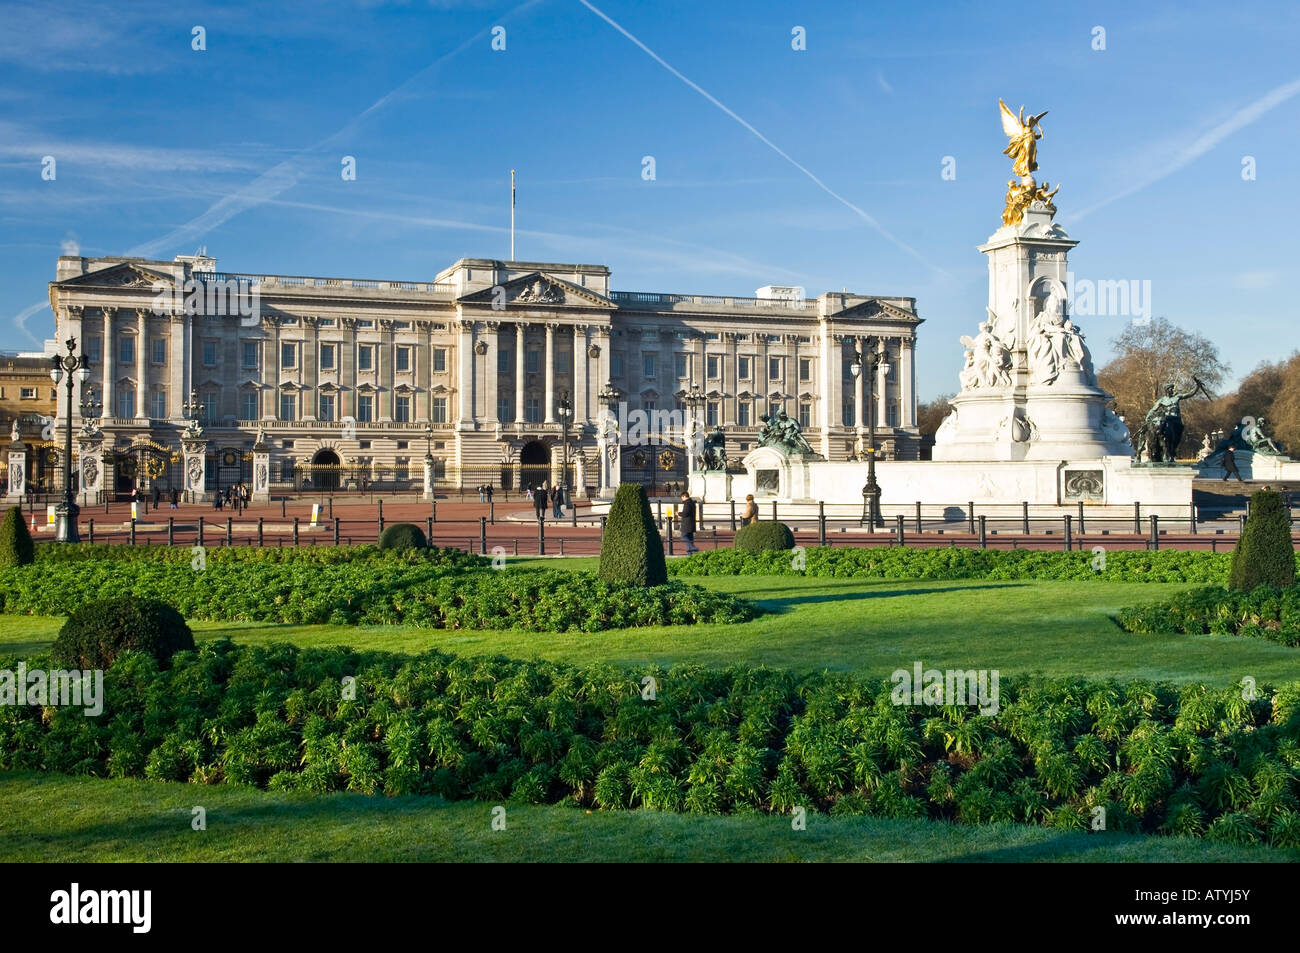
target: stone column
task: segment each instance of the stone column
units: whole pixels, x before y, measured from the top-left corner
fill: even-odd
[[[252,502],[269,503],[270,499],[270,467],[269,448],[264,442],[259,440],[253,447],[253,473]]]
[[[829,323],[824,318],[821,323],[819,374],[820,382],[818,415],[820,430],[820,453],[830,460],[830,435],[831,407],[833,403],[831,389],[831,376],[832,344]]]
[[[876,428],[883,428],[888,426],[887,422],[888,418],[887,411],[888,391],[887,376],[884,363],[889,360],[887,347],[882,353],[882,363],[877,364],[877,390],[878,396],[876,402]]]
[[[515,429],[518,431],[523,429],[525,418],[525,370],[526,330],[528,326],[526,322],[515,322]]]
[[[909,337],[905,337],[901,340],[899,361],[900,401],[900,427],[914,427],[916,421],[915,388],[914,380],[915,358],[913,340]]]
[[[458,367],[459,413],[458,426],[472,428],[473,418],[474,374],[473,321],[462,321],[459,326],[460,330],[457,352]]]
[[[318,360],[319,350],[318,317],[314,315],[301,317],[304,330],[304,337],[300,362],[306,394],[300,417],[301,421],[316,421],[319,410],[319,392],[320,379]]]
[[[136,368],[137,372],[136,395],[136,419],[148,419],[148,369],[151,358],[150,345],[148,338],[148,309],[137,309],[137,329]]]
[[[484,415],[485,421],[500,423],[499,406],[499,376],[497,372],[500,352],[500,322],[490,320],[487,324],[488,332],[488,349],[484,356],[484,398],[485,404]]]
[[[203,438],[182,440],[185,490],[187,501],[193,503],[207,502],[210,498],[205,488],[206,468],[205,456],[207,440]]]
[[[188,398],[185,370],[186,366],[186,345],[190,320],[189,316],[173,312],[168,319],[169,338],[168,345],[168,355],[169,365],[167,374],[168,386],[168,417],[173,421],[179,421],[183,416],[183,406]]]
[[[424,458],[423,467],[423,486],[422,499],[427,501],[434,499],[435,467],[435,462],[432,454],[426,454]]]
[[[861,372],[855,377],[855,404],[854,425],[859,430],[866,426],[866,420],[864,398],[864,381],[869,373],[868,368],[864,365]],[[860,336],[855,339],[855,346],[860,355],[867,355],[867,349],[866,338]]]
[[[545,329],[545,423],[550,424],[555,423],[554,404],[554,339],[555,323],[546,323]]]
[[[393,422],[394,394],[394,345],[393,322],[389,320],[380,320],[380,341],[378,347],[378,371],[377,376],[379,405],[376,409],[376,421],[382,423],[389,423]]]
[[[581,435],[592,419],[589,404],[588,325],[574,325],[573,332],[572,356],[573,360],[572,376],[573,382],[574,425],[576,434]]]
[[[21,506],[26,488],[27,476],[27,446],[20,438],[11,442],[8,455],[9,460],[8,487],[6,501]]]
[[[114,319],[117,309],[112,307],[101,308],[103,318],[102,373],[102,415],[107,418],[114,418],[117,412],[113,382],[115,377],[116,353],[116,344],[113,333]]]

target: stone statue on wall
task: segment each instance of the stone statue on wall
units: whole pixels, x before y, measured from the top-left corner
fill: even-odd
[[[15,418],[13,425],[11,436],[13,444],[21,442],[21,431],[18,419]]]
[[[765,422],[758,436],[759,446],[769,446],[788,455],[807,456],[818,456],[803,435],[797,422],[783,410],[759,418]]]
[[[725,447],[725,436],[721,427],[716,425],[712,431],[706,434],[703,438],[700,452],[697,458],[697,467],[702,471],[726,471],[728,463]]]
[[[1176,451],[1184,432],[1180,409],[1181,401],[1195,396],[1200,393],[1212,399],[1198,378],[1193,377],[1194,386],[1188,392],[1178,393],[1173,383],[1166,384],[1164,393],[1149,410],[1138,433],[1136,451],[1139,457],[1145,454],[1149,462],[1174,462]]]
[[[1073,367],[1081,372],[1085,384],[1095,387],[1096,379],[1091,357],[1082,333],[1065,315],[1064,300],[1053,292],[1031,326],[1027,350],[1032,384],[1050,385],[1056,382],[1063,370]]]

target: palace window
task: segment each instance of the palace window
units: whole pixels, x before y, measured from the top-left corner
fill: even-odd
[[[357,329],[372,329],[374,326],[374,320],[357,320],[356,325]]]
[[[259,395],[257,391],[251,389],[242,391],[240,395],[240,416],[242,420],[254,420],[258,419],[260,415],[259,402]]]
[[[843,404],[843,415],[842,424],[847,427],[855,425],[855,404],[856,402],[854,398],[846,397]]]
[[[768,374],[769,380],[779,380],[782,376],[782,359],[778,357],[774,358],[769,358],[769,372]]]
[[[202,423],[207,424],[215,424],[217,420],[218,408],[218,395],[216,391],[206,391],[200,397]]]
[[[526,369],[528,373],[538,373],[540,362],[540,355],[538,351],[534,349],[529,349],[526,353]]]
[[[335,366],[336,345],[332,344],[320,344],[320,368],[324,370],[333,370]]]
[[[714,355],[708,355],[706,361],[707,373],[706,375],[708,379],[716,379],[720,377],[720,362],[718,356]]]
[[[811,359],[801,358],[799,361],[799,377],[800,381],[811,381]]]
[[[541,421],[541,412],[540,401],[537,397],[527,398],[525,405],[525,418],[527,422],[533,423],[537,423]]]
[[[619,353],[611,353],[611,374],[612,378],[619,379],[623,378],[623,355]]]
[[[247,368],[254,369],[258,367],[259,359],[259,342],[255,341],[243,341],[241,344],[242,367]]]
[[[683,379],[687,377],[687,354],[678,353],[674,355],[674,373],[676,378]]]
[[[737,375],[739,380],[749,380],[751,377],[751,358],[742,356],[737,358]]]
[[[337,320],[334,318],[318,318],[318,326],[321,328],[333,328],[337,326]]]
[[[656,376],[656,354],[652,353],[646,353],[642,355],[643,359],[643,377],[647,379],[654,379]]]
[[[511,361],[512,353],[509,349],[498,348],[498,374],[509,374],[512,366]]]
[[[513,422],[513,401],[511,397],[505,396],[498,396],[497,411],[497,419],[502,422]]]
[[[358,361],[358,370],[363,371],[369,371],[373,369],[374,361],[374,349],[372,345],[362,345],[358,347],[357,355]]]
[[[432,354],[433,361],[432,365],[434,373],[444,373],[447,369],[447,348],[434,348]]]
[[[38,398],[38,392],[36,387],[20,387],[20,399],[29,400],[34,400]]]
[[[717,401],[709,401],[706,405],[706,425],[710,427],[718,425],[719,421],[719,405]]]
[[[357,397],[356,416],[357,422],[364,423],[368,423],[372,421],[373,417],[373,396],[369,394],[359,394]]]
[[[156,338],[151,341],[152,355],[152,363],[157,364],[166,364],[166,340],[161,338]]]
[[[811,428],[811,419],[812,407],[810,402],[801,402],[799,405],[798,416],[799,426],[804,429]]]
[[[318,419],[322,421],[331,422],[335,419],[335,396],[332,394],[320,394],[318,404]]]
[[[102,339],[98,336],[92,336],[85,339],[86,350],[85,352],[92,367],[101,364],[102,350]]]
[[[133,387],[120,389],[117,395],[117,417],[122,418],[133,418],[135,415],[135,391]]]
[[[135,360],[135,338],[132,336],[124,336],[119,339],[119,363],[124,364],[133,364]]]
[[[280,419],[284,421],[292,421],[296,419],[297,407],[297,395],[291,392],[286,392],[281,394],[280,399]]]
[[[410,353],[411,350],[409,346],[398,346],[396,349],[396,372],[408,372],[411,370]]]
[[[166,408],[166,392],[162,390],[153,390],[150,395],[150,417],[154,419],[165,419],[167,415]]]
[[[395,397],[394,416],[395,422],[405,423],[410,421],[410,397],[405,395],[399,395]]]
[[[296,367],[297,363],[297,347],[296,343],[281,343],[281,364],[282,368],[289,369]]]
[[[202,362],[205,367],[215,367],[217,363],[217,346],[215,341],[204,341],[202,345]],[[292,362],[285,365],[292,366]]]
[[[897,427],[899,423],[899,406],[897,402],[891,402],[888,406],[888,425],[891,427]]]
[[[432,423],[439,424],[445,424],[447,421],[447,398],[443,397],[434,397],[432,400],[431,417]]]
[[[737,424],[743,427],[747,427],[751,425],[751,402],[746,400],[738,402],[737,411]]]

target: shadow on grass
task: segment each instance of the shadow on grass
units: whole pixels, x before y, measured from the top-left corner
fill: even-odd
[[[771,612],[778,612],[801,605],[898,597],[954,593],[976,590],[1016,588],[1023,587],[1025,583],[1007,582],[990,584],[959,586],[951,586],[940,588],[924,588],[881,590],[874,589],[849,593],[835,593],[815,594],[779,599],[755,599],[751,597],[752,601]]]

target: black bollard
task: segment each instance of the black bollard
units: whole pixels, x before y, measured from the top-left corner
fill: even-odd
[[[1066,551],[1072,550],[1072,516],[1068,514],[1063,516],[1064,547]]]
[[[544,519],[539,512],[537,523],[538,527],[538,555],[545,555]]]
[[[174,517],[169,517],[168,522],[168,534],[167,539],[169,547],[170,546],[174,545]]]
[[[1029,509],[1029,505],[1027,501],[1022,501],[1022,533],[1027,536],[1030,534]]]
[[[480,516],[480,552],[485,555],[487,551],[486,529],[487,523],[487,517]]]
[[[818,501],[818,508],[819,546],[826,546],[826,522],[824,505],[824,501]]]
[[[975,535],[975,510],[973,500],[968,503],[968,531],[971,535]]]
[[[900,547],[905,545],[904,527],[905,519],[902,514],[896,514],[896,539],[897,543]]]
[[[986,521],[987,517],[982,513],[978,518],[978,546],[981,550],[987,548],[986,533]]]
[[[299,519],[296,515],[293,519],[293,543],[295,547],[299,544]]]
[[[730,527],[732,532],[735,532],[737,528],[736,521],[736,505],[733,499],[730,503]]]
[[[1154,514],[1149,517],[1150,523],[1149,549],[1155,550],[1159,550],[1159,535],[1158,524],[1159,516]]]

